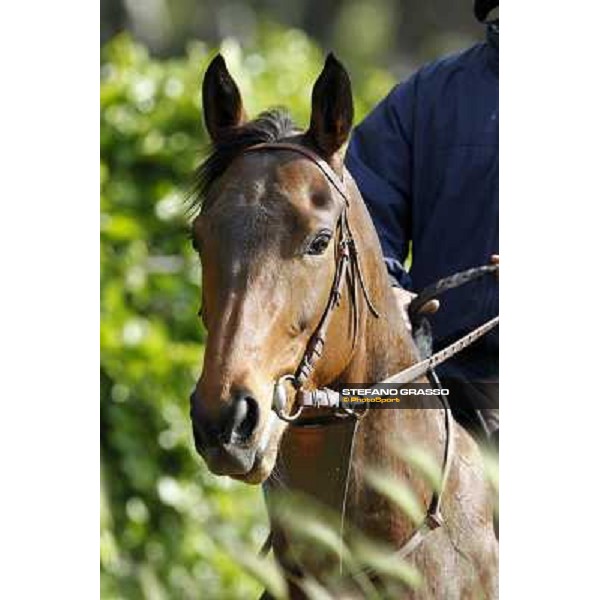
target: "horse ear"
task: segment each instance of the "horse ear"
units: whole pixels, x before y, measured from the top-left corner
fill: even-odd
[[[211,62],[204,76],[202,88],[203,109],[206,128],[213,141],[218,140],[227,129],[243,124],[246,120],[246,116],[238,87],[228,71],[225,61],[221,54],[218,54]]]
[[[354,112],[350,77],[342,64],[337,60],[333,54],[329,53],[326,59],[324,67],[313,88],[312,95],[312,109],[310,125],[308,134],[324,157],[328,159],[334,155],[347,140],[352,126]]]

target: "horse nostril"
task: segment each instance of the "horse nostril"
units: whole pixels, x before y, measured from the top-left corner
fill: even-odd
[[[206,411],[206,405],[200,401],[197,391],[190,396],[190,414],[195,445],[197,450],[201,454],[208,448],[231,444],[243,445],[250,440],[258,425],[259,417],[259,405],[252,395],[245,389],[241,389],[231,395],[229,403],[222,403],[220,408],[212,415]]]
[[[247,394],[242,394],[234,401],[231,425],[231,442],[245,442],[251,437],[258,423],[259,410],[257,401],[251,396]]]

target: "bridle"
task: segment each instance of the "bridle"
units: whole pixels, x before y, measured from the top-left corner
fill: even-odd
[[[297,368],[293,374],[289,373],[282,376],[277,380],[274,386],[272,408],[280,419],[290,423],[297,422],[306,406],[314,406],[313,393],[305,387],[318,361],[322,357],[330,322],[335,310],[340,304],[343,286],[348,278],[352,297],[353,332],[352,347],[354,350],[358,329],[358,287],[362,292],[367,305],[374,317],[378,319],[379,315],[370,298],[364,282],[355,241],[349,224],[348,213],[350,206],[350,199],[344,180],[340,178],[326,161],[310,149],[298,144],[283,143],[262,143],[250,147],[244,152],[271,151],[288,151],[303,155],[316,165],[344,201],[336,227],[336,267],[326,306],[317,326],[310,338]],[[359,417],[365,412],[339,406],[333,414],[334,418]],[[294,413],[286,412],[288,401],[286,386],[288,382],[296,389],[293,405],[297,407]],[[315,424],[315,418],[309,422]],[[324,393],[329,394],[330,390]]]
[[[339,393],[328,388],[307,389],[306,385],[318,361],[323,355],[328,327],[335,309],[339,306],[344,284],[348,280],[352,299],[353,329],[352,346],[354,350],[359,324],[358,294],[360,288],[369,310],[375,318],[379,318],[379,314],[371,300],[362,275],[357,249],[349,223],[350,196],[347,192],[343,175],[350,176],[344,171],[341,178],[324,159],[308,148],[298,144],[281,142],[257,144],[248,148],[244,152],[273,151],[289,151],[302,155],[316,165],[344,201],[337,224],[337,255],[335,272],[326,307],[295,372],[283,375],[274,384],[272,409],[280,419],[296,426],[311,425],[326,425],[338,419],[355,419],[352,435],[342,503],[342,522],[340,538],[342,538],[354,443],[359,422],[369,409],[358,410],[345,406]],[[444,395],[438,395],[444,411],[446,434],[440,485],[433,493],[423,522],[395,554],[399,558],[405,558],[415,550],[429,533],[442,525],[441,502],[452,464],[454,438],[452,413]],[[377,384],[389,384],[404,385],[426,376],[433,387],[442,388],[433,368],[482,337],[499,323],[499,317],[494,317],[450,345]],[[409,310],[414,317],[420,308],[430,299],[450,289],[458,287],[485,275],[497,271],[498,267],[494,265],[487,265],[452,275],[424,289],[413,301]],[[305,407],[334,409],[324,417],[311,418],[305,422],[298,420]],[[288,401],[286,385],[289,381],[296,390],[293,404],[294,412],[286,412]],[[267,553],[272,543],[272,531],[261,550],[262,556]]]
[[[301,425],[298,420],[304,408],[336,408],[335,416],[343,418],[350,416],[359,417],[365,413],[345,407],[338,393],[328,388],[308,390],[305,386],[318,361],[323,355],[328,327],[335,308],[339,306],[344,282],[349,279],[353,308],[353,349],[356,342],[358,326],[358,288],[360,288],[370,311],[376,319],[379,314],[372,302],[364,282],[357,249],[348,219],[348,212],[351,201],[343,178],[350,175],[344,171],[341,178],[324,159],[307,147],[292,143],[281,142],[277,143],[260,143],[247,148],[244,152],[269,151],[289,151],[302,155],[316,165],[344,201],[337,224],[337,253],[335,273],[326,306],[321,318],[306,347],[305,351],[295,372],[281,376],[274,385],[272,408],[279,418],[289,423]],[[375,385],[391,383],[402,385],[410,383],[431,372],[433,368],[471,344],[499,324],[499,317],[495,317],[440,351],[389,377]],[[414,299],[409,308],[411,319],[415,318],[422,306],[445,291],[459,287],[487,274],[494,273],[499,268],[495,265],[486,265],[455,274],[427,287]],[[285,385],[288,381],[294,386],[296,393],[292,407],[297,407],[293,413],[286,412],[288,401]],[[319,423],[311,418],[310,425]]]

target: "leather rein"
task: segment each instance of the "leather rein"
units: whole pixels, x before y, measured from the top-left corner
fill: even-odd
[[[310,338],[302,358],[295,372],[281,376],[274,385],[272,409],[280,419],[294,426],[305,426],[326,425],[341,419],[354,419],[354,426],[342,505],[342,531],[343,526],[354,442],[358,423],[368,411],[368,407],[360,411],[345,406],[339,393],[328,388],[309,389],[305,387],[317,363],[323,354],[327,332],[334,310],[340,303],[344,282],[349,281],[353,308],[353,349],[355,345],[358,329],[358,294],[360,288],[369,310],[376,319],[380,317],[369,296],[361,270],[357,249],[349,223],[348,214],[350,199],[343,177],[346,171],[340,177],[326,161],[310,149],[298,144],[281,142],[257,144],[248,148],[244,152],[271,151],[289,151],[302,155],[316,165],[344,202],[337,225],[337,247],[336,268],[327,304],[315,331]],[[452,413],[444,395],[438,395],[444,411],[446,434],[441,479],[438,489],[434,491],[423,522],[395,554],[399,558],[405,558],[415,550],[429,533],[442,525],[441,501],[452,463],[454,438]],[[426,376],[432,386],[440,389],[441,385],[433,368],[468,346],[499,324],[499,317],[494,317],[450,345],[377,384],[407,384]],[[495,264],[468,270],[441,280],[423,290],[411,303],[408,313],[414,316],[428,300],[445,291],[459,286],[499,269]],[[299,420],[304,408],[332,408],[327,416]],[[292,407],[296,407],[294,412],[286,412],[288,401],[286,382],[291,383],[296,390]],[[261,555],[266,555],[272,544],[272,531],[261,550]]]

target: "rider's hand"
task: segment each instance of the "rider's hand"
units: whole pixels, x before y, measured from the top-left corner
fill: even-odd
[[[416,294],[399,287],[393,287],[392,289],[404,322],[409,332],[412,332],[412,326],[408,314],[408,306]],[[434,314],[439,308],[440,304],[438,300],[435,299],[428,302],[421,308],[420,313],[423,314]]]

